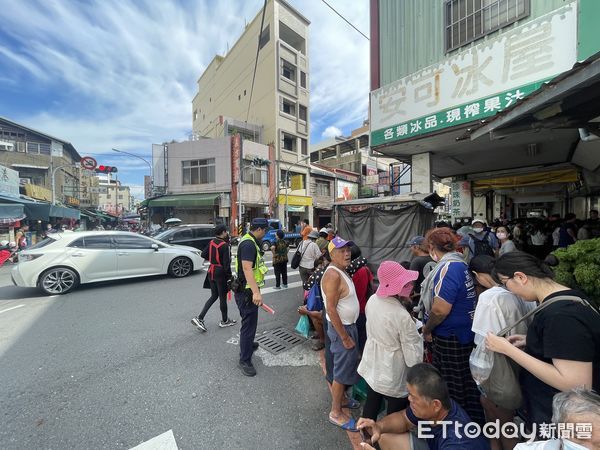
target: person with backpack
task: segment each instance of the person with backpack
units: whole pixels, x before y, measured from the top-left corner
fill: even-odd
[[[207,330],[204,320],[206,314],[218,298],[220,301],[220,307],[222,318],[218,325],[223,328],[235,325],[236,321],[228,317],[227,296],[227,280],[232,276],[231,265],[231,254],[229,242],[229,236],[225,225],[218,225],[215,229],[215,236],[201,254],[202,258],[208,261],[210,264],[204,284],[204,288],[210,288],[211,294],[199,315],[191,320],[192,324],[205,333]]]
[[[505,355],[525,370],[521,371],[520,381],[528,424],[550,423],[552,415],[552,399],[554,395],[580,386],[600,392],[600,313],[595,305],[590,304],[583,294],[555,281],[554,274],[548,265],[532,255],[522,252],[511,252],[500,257],[494,265],[494,276],[505,288],[526,301],[541,303],[534,311],[533,319],[525,335],[513,335],[506,338],[488,332],[485,346],[490,350]]]
[[[468,245],[469,251],[468,260],[479,255],[488,255],[493,257],[497,257],[499,246],[498,241],[495,235],[487,228],[486,223],[483,219],[475,218],[472,222],[472,233],[469,233]]]

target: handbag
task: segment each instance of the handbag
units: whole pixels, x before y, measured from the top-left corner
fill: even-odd
[[[291,268],[296,270],[299,266],[303,256],[309,246],[307,244],[306,247],[301,253],[301,250],[303,245],[302,244],[298,246],[298,247],[292,258],[291,263]]]
[[[490,376],[480,386],[491,401],[504,408],[510,410],[518,409],[521,405],[522,401],[522,394],[519,379],[520,366],[505,355],[498,353],[494,353],[493,364]],[[591,307],[589,303],[579,297],[563,295],[565,296],[558,296],[544,302],[540,305],[526,314],[514,324],[505,328],[496,334],[504,338],[509,332],[513,328],[530,317],[538,313],[545,308],[558,301],[575,301]],[[486,346],[484,341],[480,345]]]
[[[296,332],[297,332],[304,337],[307,338],[309,337],[310,327],[309,319],[307,315],[302,315],[299,320],[295,328]]]

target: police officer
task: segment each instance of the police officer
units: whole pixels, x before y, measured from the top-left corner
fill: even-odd
[[[243,236],[238,245],[236,266],[238,275],[239,285],[244,287],[234,294],[241,318],[240,343],[240,356],[239,367],[244,376],[256,376],[256,371],[251,360],[253,352],[258,348],[258,343],[254,342],[257,327],[258,315],[258,307],[262,305],[262,297],[260,289],[264,284],[264,278],[267,271],[260,249],[260,243],[268,228],[268,221],[263,218],[255,218],[250,225],[250,231]]]

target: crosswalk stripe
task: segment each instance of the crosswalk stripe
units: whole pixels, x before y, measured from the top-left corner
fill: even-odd
[[[288,283],[288,288],[286,289],[282,289],[278,290],[273,287],[266,288],[261,290],[262,295],[273,293],[281,293],[288,289],[294,288],[303,286],[302,285],[302,281],[292,283]]]

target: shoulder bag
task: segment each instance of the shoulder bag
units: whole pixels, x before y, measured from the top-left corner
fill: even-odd
[[[297,269],[299,266],[303,256],[309,246],[303,244],[308,241],[303,241],[298,247],[296,251],[293,256],[290,264],[292,269]],[[305,246],[304,250],[302,251],[301,251],[303,246]]]
[[[499,406],[508,410],[514,410],[520,407],[522,403],[522,394],[519,379],[519,375],[520,367],[514,361],[503,354],[497,353],[493,353],[493,366],[489,378],[485,381],[480,386],[490,400]],[[564,295],[555,297],[544,302],[540,305],[526,314],[514,324],[505,328],[496,334],[504,338],[514,327],[525,321],[545,308],[558,301],[575,301],[591,307],[591,305],[585,300],[575,296]],[[479,344],[485,346],[485,341]],[[474,352],[478,351],[477,347]]]

